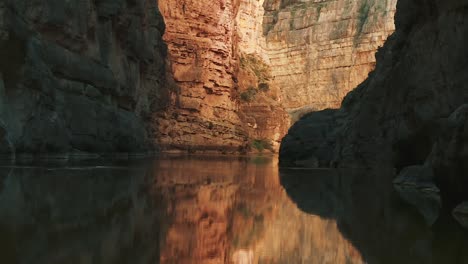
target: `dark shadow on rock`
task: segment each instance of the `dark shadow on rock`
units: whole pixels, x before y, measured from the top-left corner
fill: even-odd
[[[160,220],[157,213],[160,199],[151,190],[150,166],[137,167],[131,166],[123,167],[110,163],[106,164],[102,163],[99,167],[89,165],[73,166],[58,166],[38,167],[34,165],[27,167],[12,167],[4,166],[0,168],[0,263],[6,263],[135,263],[159,263]]]
[[[394,172],[381,169],[377,172],[358,170],[303,171],[281,170],[281,182],[289,196],[301,210],[310,214],[336,219],[339,229],[345,237],[349,239],[362,255],[365,261],[370,264],[419,263],[468,263],[468,252],[462,249],[468,247],[468,232],[464,231],[453,219],[449,214],[443,212],[432,227],[427,225],[426,221],[416,209],[400,199],[393,189],[392,184]]]

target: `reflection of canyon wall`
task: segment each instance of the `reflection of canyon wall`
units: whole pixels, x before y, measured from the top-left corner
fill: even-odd
[[[458,249],[465,248],[468,244],[467,232],[451,217],[449,212],[444,212],[433,226],[428,226],[424,218],[416,209],[397,198],[392,186],[392,181],[395,175],[394,170],[380,167],[374,170],[319,170],[302,172],[298,170],[282,170],[281,175],[281,182],[292,201],[304,212],[323,217],[337,223],[338,229],[343,236],[350,241],[363,258],[364,263],[375,264],[390,264],[399,263],[403,264],[426,263],[440,264],[451,263],[467,263],[468,257],[468,252]]]
[[[71,169],[61,168],[48,169],[42,168],[0,168],[0,259],[2,263],[35,263],[39,264],[62,263],[138,263],[143,264],[158,263],[159,253],[160,223],[154,206],[160,206],[159,199],[155,198],[147,191],[149,182],[146,168],[133,169],[123,168],[90,168]]]
[[[161,249],[161,263],[327,263],[363,263],[360,255],[348,240],[342,237],[335,221],[303,213],[288,197],[280,185],[276,162],[268,159],[253,160],[249,162],[224,159],[202,159],[188,161],[183,159],[163,161],[156,168],[159,172],[157,190],[163,194],[169,218],[167,225],[168,230]],[[183,168],[178,164],[186,164]],[[188,175],[187,170],[193,172]]]
[[[364,263],[359,252],[354,247],[351,242],[344,238],[337,226],[337,222],[331,219],[325,219],[318,216],[305,214],[290,200],[282,189],[276,189],[265,188],[254,191],[241,191],[240,195],[249,197],[248,202],[237,204],[233,217],[231,258],[235,264],[250,263],[268,263],[272,264],[291,263],[326,263],[330,264],[343,263]]]

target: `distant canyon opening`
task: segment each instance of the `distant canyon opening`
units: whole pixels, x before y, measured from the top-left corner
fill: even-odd
[[[397,0],[177,0],[159,0],[158,4],[166,25],[164,40],[168,46],[167,87],[170,92],[169,107],[157,115],[154,121],[157,143],[165,151],[181,150],[190,152],[211,151],[226,153],[277,151],[282,138],[292,123],[308,112],[339,107],[344,96],[364,80],[375,67],[375,54],[394,30],[394,16]]]

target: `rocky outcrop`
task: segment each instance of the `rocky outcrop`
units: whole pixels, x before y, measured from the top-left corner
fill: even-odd
[[[168,27],[163,39],[168,43],[170,67],[169,74],[173,76],[175,82],[172,94],[171,108],[162,115],[156,122],[160,144],[163,148],[170,149],[236,151],[244,149],[247,145],[247,137],[242,128],[238,115],[237,87],[235,74],[238,64],[236,48],[237,42],[234,17],[237,15],[238,1],[215,0],[208,3],[201,1],[191,1],[161,0],[159,6]]]
[[[297,165],[297,161],[313,158],[319,160],[323,166],[394,166],[398,171],[408,166],[421,165],[429,167],[440,190],[443,203],[453,206],[462,201],[468,194],[465,175],[467,174],[465,149],[466,105],[468,94],[466,88],[467,77],[463,72],[467,70],[468,65],[465,59],[468,55],[464,45],[467,41],[468,26],[466,5],[468,1],[449,1],[443,3],[429,0],[415,1],[400,1],[397,7],[396,22],[397,30],[377,54],[377,68],[364,83],[346,96],[340,109],[315,113],[305,117],[293,127],[283,141],[281,153],[281,164],[286,165]],[[311,128],[317,119],[328,119],[317,128]],[[306,134],[308,130],[315,131]]]
[[[428,225],[432,225],[438,218],[441,205],[441,198],[439,194],[440,190],[433,182],[433,174],[432,169],[428,166],[417,166],[410,166],[403,169],[393,182],[396,190],[403,199],[410,204],[414,205],[424,217]]]
[[[463,26],[464,3],[436,4],[430,1],[409,1],[399,3],[396,17],[397,31],[377,54],[377,68],[365,82],[346,96],[340,109],[314,113],[306,117],[294,126],[284,141],[283,164],[292,163],[300,155],[323,157],[326,164],[335,161],[341,166],[356,165],[371,165],[381,161],[401,169],[406,166],[424,163],[430,152],[436,137],[446,131],[443,120],[465,102],[467,96],[464,88],[464,78],[460,71],[467,65],[458,58],[464,57],[466,51],[461,47],[465,40],[465,33],[468,28]],[[315,119],[332,115],[328,126],[321,126],[329,138],[328,149],[331,156],[325,157],[321,154],[303,151],[303,148],[288,148],[299,141],[305,145],[323,146],[321,142],[313,143],[317,137],[300,134],[312,124]],[[423,4],[425,8],[416,9],[412,7]],[[433,76],[430,80],[426,76]]]
[[[455,208],[452,212],[453,217],[455,218],[460,225],[466,229],[468,229],[468,204],[466,201],[455,207]]]
[[[281,96],[279,87],[272,82],[271,70],[261,57],[251,54],[247,54],[243,53],[240,58],[240,66],[237,75],[238,80],[240,105],[238,114],[243,125],[244,129],[251,140],[251,146],[253,151],[262,151],[266,149],[276,152],[278,151],[280,142],[290,125],[290,119],[281,102]]]
[[[143,120],[162,107],[167,100],[164,84],[164,60],[166,48],[162,40],[164,24],[155,2],[146,0],[130,1],[87,0],[57,1],[18,1],[8,0],[0,2],[0,82],[0,150],[3,154],[6,147],[11,152],[24,153],[115,152],[144,151],[153,148]]]

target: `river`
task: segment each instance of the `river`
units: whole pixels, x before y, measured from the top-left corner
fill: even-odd
[[[368,263],[372,264],[389,263],[468,263],[468,234],[444,211],[431,227],[417,209],[400,199],[392,187],[393,172],[382,170],[322,170],[278,169],[276,157],[246,157],[165,155],[157,158],[136,160],[73,162],[51,162],[5,165],[0,168],[0,263],[51,264],[158,263],[205,264],[230,263],[234,264],[275,263],[326,263],[335,264]]]

